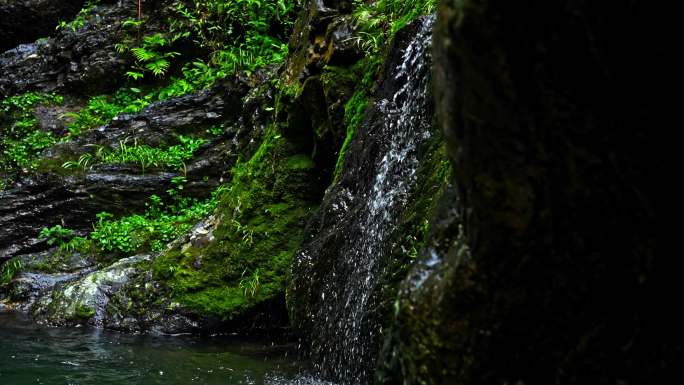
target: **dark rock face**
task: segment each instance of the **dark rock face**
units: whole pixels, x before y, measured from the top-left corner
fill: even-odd
[[[446,193],[433,221],[431,238],[421,260],[405,283],[384,357],[383,382],[413,384],[590,384],[630,384],[663,382],[682,358],[681,316],[674,316],[658,305],[675,292],[671,263],[656,255],[656,177],[664,164],[657,151],[655,127],[660,125],[658,109],[661,102],[660,73],[653,58],[658,57],[659,23],[651,6],[643,1],[630,2],[448,1],[442,3],[435,40],[436,101],[440,124],[448,139],[455,172],[452,189]]]
[[[117,53],[114,45],[121,40],[123,32],[121,24],[127,17],[134,17],[136,8],[131,0],[94,7],[88,16],[83,27],[75,31],[68,28],[57,31],[52,37],[35,42],[20,45],[0,54],[0,98],[30,91],[63,91],[81,95],[109,92],[122,82],[129,61]],[[154,29],[157,21],[153,18],[148,27]],[[29,26],[31,22],[21,21]]]
[[[77,13],[85,2],[84,0],[65,0],[61,1],[41,0],[0,0],[0,53],[23,43],[29,43],[54,31],[59,21],[64,20],[71,20]]]
[[[163,193],[170,185],[171,179],[180,173],[157,170],[142,171],[137,166],[97,165],[83,171],[68,171],[60,166],[68,159],[77,159],[79,155],[93,150],[93,144],[114,148],[125,138],[152,145],[171,144],[175,137],[191,128],[197,130],[223,124],[229,127],[224,133],[201,147],[186,167],[187,192],[199,197],[205,196],[218,185],[221,178],[236,158],[229,155],[238,151],[234,148],[246,134],[239,109],[234,108],[248,92],[249,87],[239,81],[229,81],[210,90],[153,104],[134,116],[121,116],[110,124],[86,133],[75,141],[63,143],[47,151],[42,162],[55,169],[47,169],[33,176],[26,176],[11,189],[0,193],[0,226],[4,230],[0,234],[0,259],[7,259],[15,255],[43,250],[47,247],[37,236],[42,228],[61,223],[75,230],[89,230],[96,213],[103,211],[122,213],[142,208],[150,195]]]
[[[384,320],[390,310],[398,273],[409,261],[405,253],[394,251],[405,244],[408,223],[422,221],[415,208],[422,195],[429,196],[434,190],[431,176],[435,165],[428,160],[440,139],[434,127],[430,92],[430,47],[432,18],[423,18],[400,33],[386,62],[384,78],[348,151],[339,181],[329,188],[318,213],[309,224],[304,243],[292,267],[292,281],[289,292],[289,304],[293,325],[311,344],[313,357],[321,374],[351,384],[369,383],[375,366]]]

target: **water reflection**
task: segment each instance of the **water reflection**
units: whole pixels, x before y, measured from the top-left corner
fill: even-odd
[[[262,384],[275,385],[298,384],[322,384],[316,380],[297,375],[300,369],[298,364],[294,361],[288,345],[240,340],[235,337],[198,338],[186,336],[172,337],[137,335],[129,335],[93,329],[82,329],[34,328],[28,320],[17,314],[0,312],[0,385],[57,384],[133,385],[176,384]]]

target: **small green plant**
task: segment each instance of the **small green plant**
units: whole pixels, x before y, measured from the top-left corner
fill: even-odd
[[[70,240],[59,245],[59,251],[67,254],[72,253],[79,251],[81,252],[85,251],[89,249],[91,244],[87,238],[78,236],[74,236]]]
[[[85,320],[94,317],[96,314],[96,310],[83,304],[78,304],[75,309],[75,311],[73,315],[75,319],[81,319]]]
[[[43,228],[39,234],[39,237],[47,240],[48,245],[53,246],[58,246],[71,240],[75,236],[75,232],[71,229],[65,228],[60,225],[56,225],[48,228]]]
[[[91,165],[93,159],[93,155],[89,153],[86,153],[81,155],[77,161],[68,161],[63,163],[62,166],[64,168],[81,168],[83,172],[87,171]]]
[[[13,259],[3,264],[0,270],[0,285],[4,285],[10,282],[14,277],[23,267],[23,263],[18,259]]]
[[[239,285],[240,289],[242,290],[245,297],[255,297],[259,293],[261,286],[261,282],[260,268],[256,268],[248,277],[245,277],[247,270],[243,271]]]
[[[39,153],[54,144],[56,139],[53,133],[39,129],[37,120],[33,112],[35,107],[39,105],[48,105],[61,104],[63,101],[62,97],[55,94],[48,94],[30,92],[0,100],[0,172],[5,180],[11,179],[10,175],[22,170],[30,170],[36,167]]]
[[[98,147],[94,154],[82,154],[77,161],[67,161],[61,165],[65,168],[81,168],[84,172],[91,166],[98,163],[113,164],[136,164],[140,166],[143,173],[150,168],[161,168],[184,172],[186,167],[185,162],[192,158],[195,151],[197,151],[206,141],[205,139],[182,136],[178,136],[179,144],[165,148],[161,148],[138,144],[136,139],[131,144],[129,138],[121,141],[116,149],[112,151],[102,147]]]
[[[179,52],[165,50],[171,42],[164,36],[160,32],[144,37],[141,44],[136,47],[131,47],[131,41],[126,41],[116,44],[117,51],[122,54],[128,52],[134,56],[136,63],[133,70],[127,72],[127,76],[133,80],[137,80],[144,77],[145,72],[150,72],[157,77],[161,77],[165,75],[169,68],[171,59],[180,55]]]
[[[84,27],[88,17],[93,9],[99,4],[99,0],[92,0],[87,2],[83,8],[79,12],[73,20],[68,22],[66,21],[60,21],[57,26],[55,30],[63,30],[68,29],[74,32],[79,30]]]

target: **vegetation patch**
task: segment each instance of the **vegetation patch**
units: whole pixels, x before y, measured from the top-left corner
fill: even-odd
[[[66,114],[66,116],[72,119],[71,123],[66,126],[69,133],[69,137],[75,137],[86,131],[103,125],[108,123],[115,117],[121,114],[133,114],[138,112],[157,99],[158,95],[156,92],[144,92],[140,89],[136,88],[121,88],[112,95],[100,95],[92,97],[86,102],[84,107],[80,111]]]
[[[157,195],[152,195],[147,204],[147,210],[142,213],[129,215],[117,218],[110,213],[102,212],[96,215],[96,222],[93,227],[93,231],[86,237],[77,236],[75,231],[64,228],[60,225],[42,229],[40,236],[45,238],[49,245],[57,246],[59,251],[67,253],[78,252],[94,256],[102,262],[108,262],[125,256],[148,251],[161,251],[169,243],[185,232],[193,225],[213,211],[218,203],[218,197],[225,188],[221,187],[214,191],[209,199],[200,200],[182,195],[183,186],[186,182],[183,176],[173,179],[174,187],[166,191],[168,195],[166,201]]]
[[[0,268],[0,286],[4,285],[8,283],[13,279],[16,274],[22,270],[23,265],[21,261],[17,259],[12,259],[3,264]]]
[[[153,147],[146,145],[139,145],[135,139],[131,145],[127,139],[120,142],[118,147],[113,151],[101,146],[98,147],[94,154],[88,153],[81,155],[77,161],[67,161],[61,167],[68,168],[82,168],[84,171],[95,164],[101,163],[108,164],[120,164],[137,165],[141,167],[143,173],[148,169],[152,168],[157,169],[167,169],[177,171],[185,171],[186,165],[185,161],[192,159],[194,152],[207,141],[205,139],[188,137],[180,135],[178,139],[180,143],[176,145],[165,148]]]
[[[64,98],[55,94],[37,93],[32,92],[6,98],[0,101],[0,173],[2,173],[2,180],[0,180],[0,191],[10,182],[12,175],[21,170],[31,170],[36,168],[38,156],[41,151],[53,145],[58,140],[52,132],[41,130],[34,112],[34,108],[40,105],[48,105],[61,104]]]
[[[99,3],[99,0],[91,0],[86,3],[73,20],[69,21],[65,21],[63,20],[58,23],[56,30],[70,30],[74,33],[84,27],[88,19],[92,12]]]
[[[320,197],[313,196],[317,183],[315,164],[307,154],[300,153],[296,145],[281,135],[274,127],[266,133],[261,146],[250,159],[238,162],[233,171],[233,179],[222,195],[216,214],[221,217],[220,223],[214,232],[215,240],[206,247],[199,247],[189,244],[162,254],[154,263],[153,271],[156,279],[168,285],[173,299],[188,309],[201,314],[213,315],[223,319],[230,319],[244,312],[257,304],[284,293],[285,281],[293,255],[301,241],[306,220],[317,206]]]

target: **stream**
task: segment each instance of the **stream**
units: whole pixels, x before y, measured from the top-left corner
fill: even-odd
[[[291,345],[260,341],[244,340],[234,336],[208,337],[133,335],[88,328],[41,328],[34,326],[24,315],[0,311],[0,385],[26,385],[30,384],[69,385],[101,385],[208,384],[236,385],[241,384],[296,385],[323,384],[319,381],[299,375],[300,365],[293,357]]]

